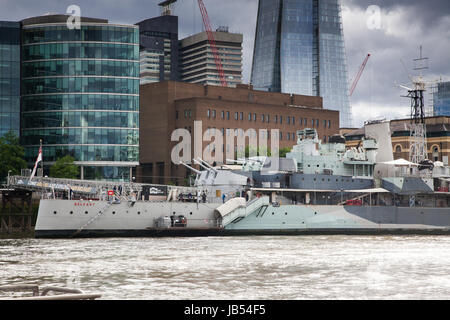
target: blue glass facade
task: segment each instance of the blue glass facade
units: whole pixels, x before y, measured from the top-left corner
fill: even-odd
[[[252,73],[252,82],[255,88],[270,91],[319,96],[323,97],[324,103],[324,108],[340,111],[340,126],[347,127],[352,125],[350,104],[348,93],[347,66],[340,5],[338,0],[260,0],[259,3]]]
[[[20,128],[20,23],[16,22],[0,22],[0,137],[9,131],[13,131],[18,137]]]
[[[21,141],[25,148],[26,160],[31,163],[35,161],[38,151],[40,138],[43,142],[44,163],[49,164],[66,155],[71,155],[82,168],[82,179],[130,180],[130,167],[138,165],[139,135],[139,36],[138,27],[132,26],[113,25],[106,23],[82,22],[81,29],[69,30],[64,22],[49,23],[27,24],[22,27],[22,86]]]
[[[437,87],[437,91],[433,94],[434,112],[434,116],[450,116],[450,82],[440,82]]]

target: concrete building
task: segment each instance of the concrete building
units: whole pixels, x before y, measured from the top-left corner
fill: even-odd
[[[180,58],[181,80],[185,82],[209,85],[221,85],[218,71],[215,62],[214,56],[206,32],[202,32],[186,38],[180,41]],[[242,82],[242,52],[243,34],[229,33],[227,28],[221,27],[213,34],[228,86],[233,87]]]
[[[296,134],[297,130],[308,128],[316,128],[320,138],[326,141],[333,135],[339,133],[339,111],[322,109],[322,98],[316,97],[275,93],[253,90],[249,85],[239,85],[235,88],[183,83],[170,81],[145,85],[141,86],[140,143],[140,166],[137,173],[138,181],[148,183],[183,183],[185,178],[190,174],[183,166],[176,165],[172,162],[171,155],[173,149],[179,142],[170,142],[173,131],[180,128],[188,130],[194,136],[194,121],[201,121],[203,134],[208,128],[222,131],[225,137],[223,145],[224,158],[222,162],[226,162],[226,152],[233,149],[238,140],[226,138],[226,130],[230,128],[234,133],[238,129],[247,130],[251,128],[256,130],[265,129],[269,130],[280,129],[279,142],[279,148],[292,147],[297,141]],[[203,141],[201,150],[205,150],[209,142]],[[267,143],[270,147],[270,137]]]
[[[450,116],[438,116],[436,117],[429,117],[425,118],[427,134],[428,158],[434,162],[437,161],[443,162],[445,165],[449,165],[450,147]],[[394,159],[399,159],[401,158],[409,160],[410,137],[410,119],[402,119],[400,120],[392,120],[390,124],[392,140],[392,147]],[[357,147],[364,135],[364,128],[358,129],[345,134],[348,147]]]
[[[153,18],[142,21],[136,24],[139,28],[140,54],[140,72],[141,84],[163,81],[168,80],[179,81],[179,63],[178,26],[178,16],[166,15]]]

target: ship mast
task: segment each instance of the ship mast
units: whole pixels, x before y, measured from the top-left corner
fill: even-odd
[[[414,163],[419,164],[428,159],[427,152],[426,130],[425,117],[425,112],[424,93],[426,90],[426,84],[423,78],[421,71],[429,68],[426,64],[429,59],[422,56],[422,46],[420,46],[420,55],[418,59],[413,59],[417,66],[413,69],[420,72],[419,76],[412,80],[413,82],[413,89],[408,88],[408,95],[404,97],[410,98],[411,103],[410,149],[409,160]]]

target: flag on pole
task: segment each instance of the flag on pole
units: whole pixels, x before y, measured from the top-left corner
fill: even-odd
[[[42,144],[39,149],[39,153],[33,170],[29,181],[31,181],[33,178],[35,176],[38,165],[42,160]]]

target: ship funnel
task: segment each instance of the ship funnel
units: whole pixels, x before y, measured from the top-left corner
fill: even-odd
[[[367,122],[364,127],[365,131],[365,135],[366,139],[375,139],[378,144],[378,151],[376,157],[376,161],[377,163],[393,161],[394,160],[393,156],[392,141],[391,136],[390,121],[374,121],[372,122]]]

